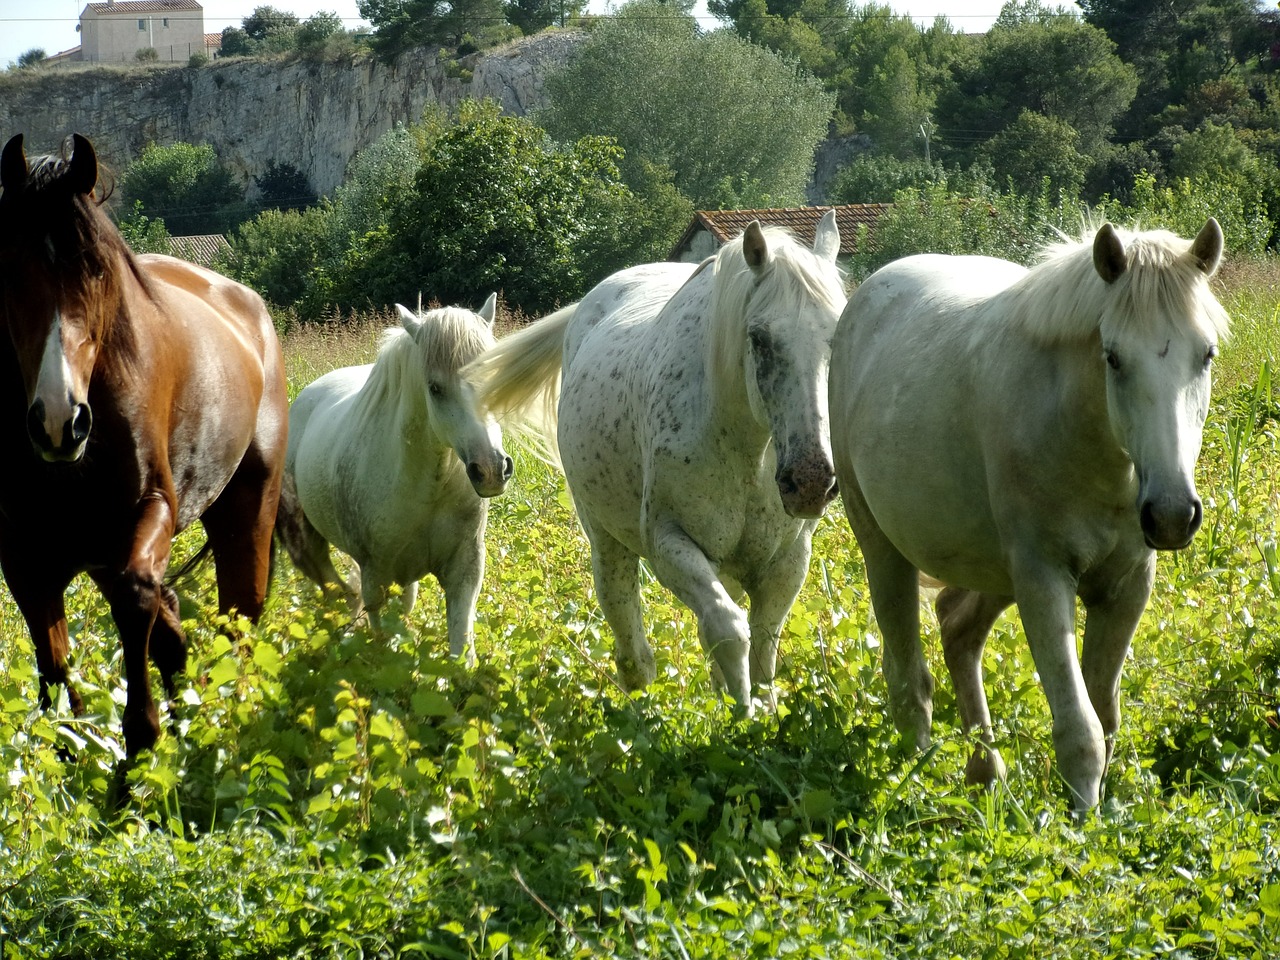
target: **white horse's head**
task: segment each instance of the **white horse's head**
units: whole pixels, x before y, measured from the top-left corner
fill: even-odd
[[[513,472],[513,462],[503,449],[500,428],[495,420],[479,411],[472,384],[461,374],[462,367],[495,343],[492,329],[496,307],[496,294],[491,294],[478,313],[459,308],[441,308],[417,315],[400,304],[396,304],[402,325],[417,345],[422,357],[430,428],[442,442],[454,450],[477,494],[486,498],[501,494]]]
[[[1109,418],[1113,434],[1134,464],[1139,486],[1137,504],[1143,536],[1152,549],[1179,549],[1188,545],[1202,521],[1202,506],[1195,487],[1194,472],[1209,404],[1211,364],[1229,320],[1207,284],[1219,264],[1223,249],[1223,233],[1211,217],[1191,243],[1163,231],[1123,236],[1108,223],[1097,232],[1093,245],[1093,265],[1110,290],[1100,324]]]
[[[747,269],[738,277],[728,276],[724,282],[745,284],[745,361],[741,360],[748,403],[757,422],[771,433],[776,459],[776,480],[783,507],[794,518],[817,518],[838,493],[830,449],[827,387],[831,339],[846,300],[842,275],[834,264],[841,240],[833,211],[828,211],[818,226],[812,253],[780,232],[762,229],[757,221],[749,225],[740,239],[741,255]]]

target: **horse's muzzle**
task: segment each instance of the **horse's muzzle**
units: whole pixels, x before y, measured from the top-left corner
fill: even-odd
[[[1146,545],[1154,550],[1175,550],[1184,548],[1189,544],[1202,523],[1203,510],[1200,498],[1194,497],[1174,503],[1146,501],[1140,509],[1140,521]]]
[[[812,464],[801,464],[795,467],[779,468],[775,477],[783,508],[789,516],[799,519],[814,519],[821,517],[826,507],[839,494],[838,486],[833,469],[828,461],[823,467]]]
[[[477,494],[483,498],[489,498],[503,493],[506,485],[513,475],[514,467],[512,458],[504,454],[497,470],[491,465],[483,465],[477,461],[470,461],[467,466],[467,475]]]
[[[82,457],[93,422],[91,408],[85,403],[75,404],[70,417],[63,424],[58,439],[51,436],[46,426],[46,408],[43,400],[37,398],[29,408],[27,420],[27,430],[36,453],[48,462],[74,462]]]

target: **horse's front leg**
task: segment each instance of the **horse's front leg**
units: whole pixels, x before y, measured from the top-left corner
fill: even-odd
[[[1095,595],[1088,591],[1082,592],[1086,615],[1082,654],[1082,672],[1090,700],[1101,724],[1105,742],[1105,763],[1110,764],[1120,720],[1120,676],[1133,637],[1150,596],[1155,570],[1155,555],[1152,553],[1129,574],[1118,581],[1108,581],[1105,593]]]
[[[1089,698],[1076,654],[1075,611],[1076,583],[1060,568],[1035,557],[1015,557],[1012,571],[1016,600],[1034,660],[1053,717],[1053,742],[1059,769],[1072,793],[1073,808],[1078,812],[1096,806],[1106,760],[1103,730]]]
[[[748,593],[750,597],[749,619],[750,629],[750,680],[753,688],[759,687],[764,698],[771,707],[776,705],[773,688],[780,637],[783,626],[802,587],[808,571],[811,553],[812,522],[786,547],[776,555],[767,567],[756,573]]]
[[[122,641],[127,684],[122,724],[127,753],[130,757],[153,746],[159,735],[160,727],[150,681],[148,655],[152,627],[166,599],[163,579],[168,563],[175,526],[175,516],[171,500],[164,493],[154,492],[143,496],[127,560],[123,569],[113,573],[100,573],[95,577],[106,595]]]
[[[746,613],[733,599],[721,581],[715,568],[703,551],[673,518],[664,518],[652,523],[647,539],[650,545],[649,559],[659,580],[693,611],[698,620],[700,640],[704,649],[712,659],[713,671],[731,697],[751,714],[750,685],[750,627]]]
[[[863,555],[875,618],[883,639],[882,663],[891,714],[896,728],[909,745],[920,750],[928,749],[931,741],[932,701],[934,682],[924,655],[920,634],[919,609],[919,572],[897,549],[879,527],[855,484],[842,484],[842,497],[848,519]]]
[[[75,714],[83,713],[83,701],[69,681],[68,661],[70,651],[69,636],[65,613],[64,595],[70,579],[16,555],[12,539],[6,531],[0,530],[0,569],[11,594],[26,622],[35,648],[39,679],[39,701],[43,709],[51,708],[53,700],[50,690],[51,686],[62,685],[67,689],[70,707]]]
[[[598,602],[614,635],[614,657],[620,685],[627,691],[642,689],[656,678],[656,666],[653,651],[645,635],[640,598],[638,555],[607,533],[595,528],[589,515],[583,511],[579,517],[591,543],[592,574]]]
[[[484,524],[481,524],[473,537],[460,544],[450,562],[436,574],[445,596],[447,630],[449,641],[450,657],[455,660],[465,655],[468,666],[474,667],[476,663],[474,632],[476,609],[485,567]]]

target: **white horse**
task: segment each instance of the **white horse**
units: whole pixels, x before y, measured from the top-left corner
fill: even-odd
[[[635,267],[606,278],[580,301],[505,339],[478,362],[481,402],[501,413],[533,410],[541,399],[551,422],[543,427],[558,439],[559,457],[581,522],[590,542],[596,593],[616,640],[615,655],[620,682],[630,690],[655,679],[654,655],[645,637],[639,596],[638,559],[647,558],[659,580],[697,615],[701,643],[711,658],[713,677],[749,712],[752,683],[772,684],[780,629],[807,573],[813,528],[836,491],[830,456],[826,388],[830,338],[846,298],[841,274],[835,264],[840,235],[830,212],[819,225],[812,253],[783,231],[754,224],[701,266],[663,262]],[[750,616],[737,603],[744,589],[750,600]],[[561,372],[557,426],[553,404]]]
[[[918,570],[946,585],[936,601],[945,661],[955,684],[961,721],[982,738],[965,771],[970,783],[990,784],[1005,771],[995,748],[980,666],[986,636],[1002,610],[1016,602],[1052,714],[1054,750],[1077,811],[1095,806],[1119,721],[1120,671],[1153,583],[1156,550],[1180,549],[1190,542],[1203,516],[1193,477],[1210,396],[1210,365],[1229,320],[1207,284],[1220,260],[1224,237],[1212,218],[1191,243],[1164,231],[1129,233],[1104,224],[1089,241],[1056,245],[1033,270],[986,257],[913,256],[893,263],[871,276],[848,302],[833,342],[831,375],[832,447],[846,511],[865,559],[873,605],[884,639],[883,663],[895,725],[919,749],[929,745],[933,684],[919,642]],[[1086,608],[1082,663],[1076,659],[1076,596]]]
[[[450,656],[474,658],[474,617],[485,562],[484,539],[489,497],[502,493],[512,473],[512,460],[503,452],[498,424],[478,413],[473,387],[461,374],[462,367],[495,343],[492,330],[497,296],[491,295],[478,314],[452,306],[417,315],[397,304],[403,329],[387,330],[374,364],[336,369],[304,387],[291,406],[283,488],[276,530],[298,569],[320,585],[338,585],[373,614],[383,605],[390,584],[401,584],[406,612],[415,604],[418,581],[431,572],[444,590]],[[346,584],[331,563],[330,543],[349,555],[358,566],[354,584]]]

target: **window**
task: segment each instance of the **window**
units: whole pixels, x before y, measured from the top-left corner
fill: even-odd
[[[142,31],[146,29],[146,20],[141,18],[137,20],[138,26],[138,30]]]
[[[162,25],[165,29],[169,27],[169,18],[165,17],[166,18],[162,18]]]

